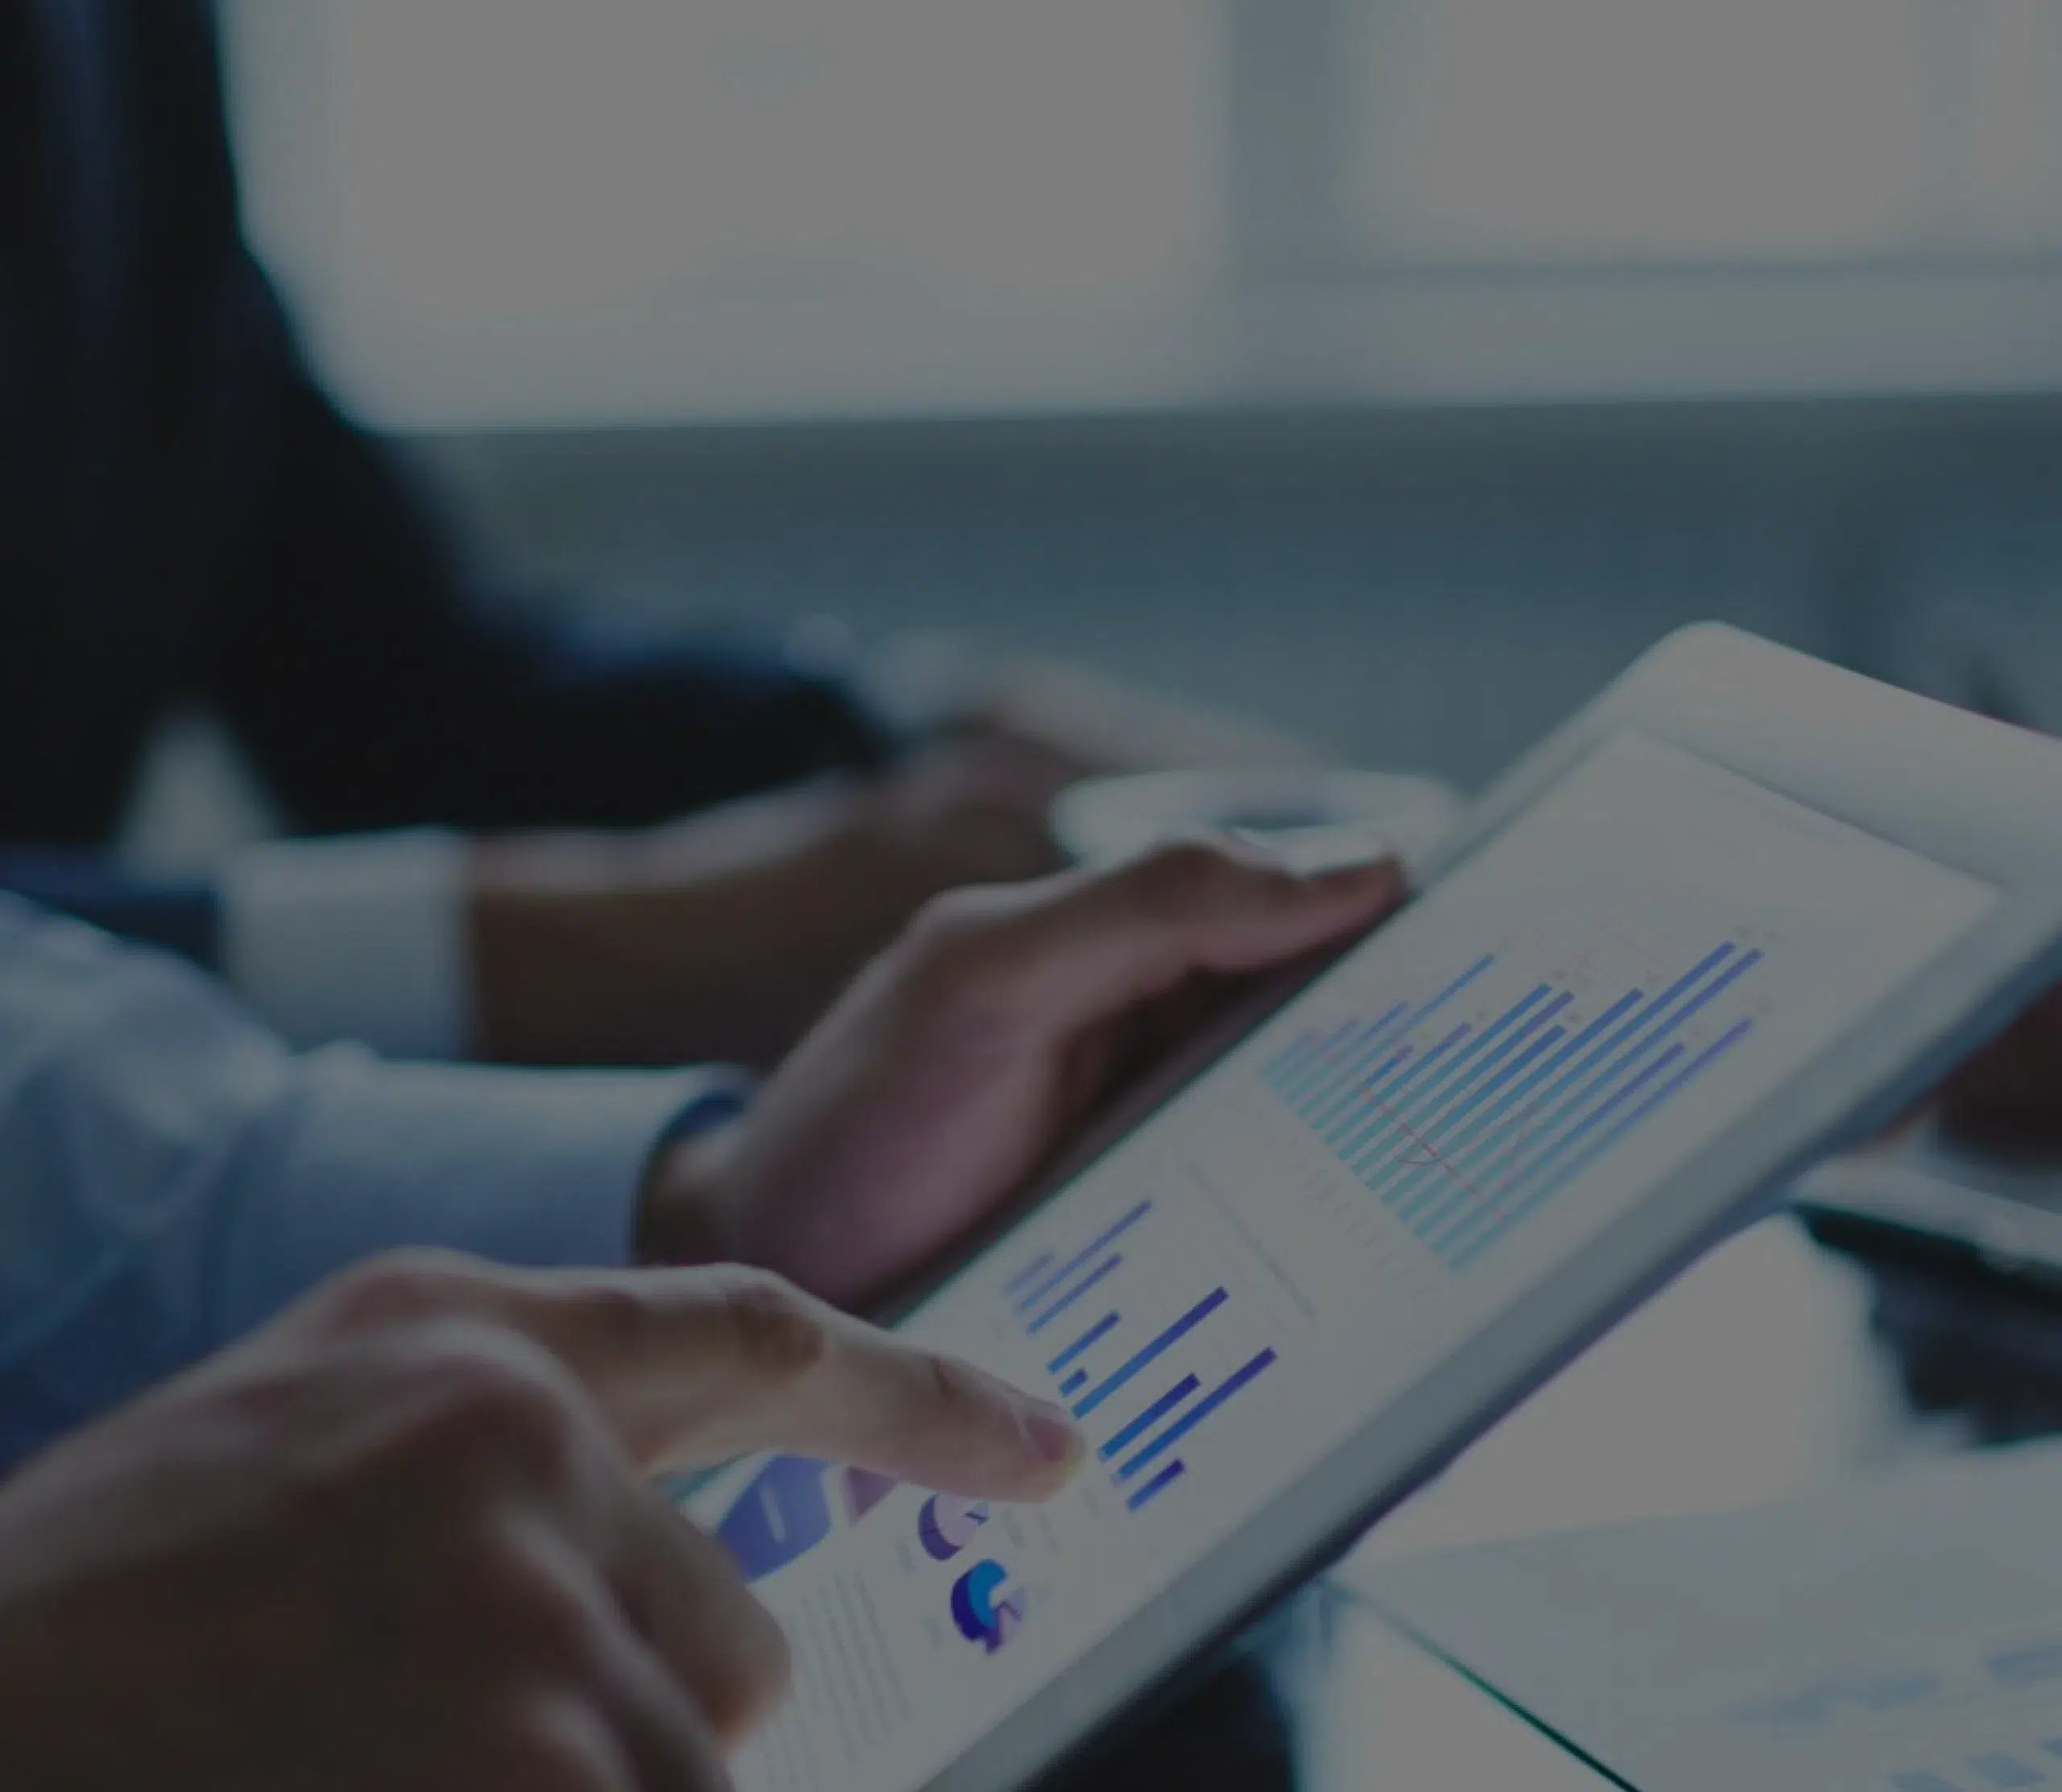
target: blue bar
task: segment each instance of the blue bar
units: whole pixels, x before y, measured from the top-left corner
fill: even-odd
[[[1145,1485],[1129,1496],[1126,1502],[1128,1509],[1135,1512],[1145,1505],[1169,1484],[1180,1477],[1185,1472],[1185,1466],[1180,1460],[1170,1463]]]
[[[1400,1004],[1371,1025],[1351,1050],[1338,1059],[1317,1086],[1308,1089],[1295,1104],[1298,1111],[1315,1127],[1320,1127],[1338,1111],[1343,1099],[1349,1095],[1357,1078],[1379,1065],[1385,1055],[1397,1050],[1402,1030],[1397,1023],[1407,1014],[1408,1004]]]
[[[1480,1092],[1471,1093],[1484,1076],[1489,1076],[1532,1035],[1572,1003],[1573,995],[1563,992],[1530,1019],[1455,1083],[1450,1076],[1435,1081],[1447,1085],[1436,1096],[1425,1092],[1397,1110],[1398,1128],[1410,1144],[1428,1148],[1454,1119],[1471,1111],[1537,1051],[1525,1053],[1504,1075],[1494,1077]],[[1364,1180],[1373,1172],[1377,1160],[1395,1148],[1378,1146],[1360,1157],[1354,1166]],[[1549,1041],[1562,1036],[1563,1029],[1554,1028],[1545,1037]],[[1433,1153],[1435,1162],[1447,1154]]]
[[[1351,1020],[1335,1033],[1283,1090],[1284,1099],[1295,1107],[1318,1100],[1351,1075],[1352,1066],[1408,1008],[1408,1004],[1399,1004],[1375,1021],[1364,1024]]]
[[[1054,1253],[1049,1250],[1040,1253],[1023,1266],[1004,1284],[1004,1291],[1006,1296],[1014,1294],[1053,1261]]]
[[[1733,942],[1726,942],[1719,946],[1690,970],[1648,1003],[1571,1068],[1541,1099],[1540,1106],[1550,1102],[1665,1012],[1681,995],[1730,956],[1736,949]]]
[[[1086,1417],[1226,1301],[1226,1290],[1219,1286],[1129,1359],[1070,1409],[1076,1420]]]
[[[1493,1182],[1485,1178],[1476,1185],[1480,1202],[1472,1211],[1420,1233],[1441,1252],[1464,1247],[1471,1231],[1485,1223],[1495,1223],[1507,1208],[1501,1206],[1541,1169],[1558,1161],[1563,1153],[1658,1074],[1668,1070],[1683,1056],[1684,1047],[1679,1042],[1651,1061],[1585,1115],[1578,1107],[1571,1115],[1572,1129],[1548,1138],[1544,1151]]]
[[[1505,1176],[1497,1187],[1484,1211],[1476,1217],[1493,1220],[1505,1203],[1559,1163],[1569,1152],[1659,1076],[1667,1072],[1685,1057],[1687,1048],[1679,1041],[1641,1067],[1596,1105],[1576,1115],[1570,1128],[1548,1140],[1537,1154],[1522,1161]]]
[[[1053,1291],[1099,1254],[1145,1215],[1152,1205],[1149,1199],[1142,1201],[1067,1261],[1017,1299],[1014,1310],[1021,1314],[1040,1306]]]
[[[1265,1067],[1264,1074],[1273,1082],[1277,1084],[1290,1077],[1321,1046],[1323,1037],[1306,1028],[1272,1057]]]
[[[1106,1461],[1121,1453],[1125,1447],[1197,1390],[1200,1382],[1190,1373],[1097,1449],[1099,1459]]]
[[[1033,1337],[1112,1273],[1124,1260],[1120,1254],[1112,1254],[1092,1272],[1026,1324],[1027,1334]]]
[[[1387,1080],[1414,1057],[1414,1048],[1407,1042],[1400,1046],[1367,1078],[1333,1100],[1323,1111],[1322,1119],[1307,1112],[1302,1113],[1306,1124],[1323,1139],[1327,1128],[1340,1116],[1365,1111],[1355,1104],[1362,1103]]]
[[[1478,1144],[1460,1165],[1469,1170],[1489,1159],[1500,1169],[1509,1155],[1494,1156],[1518,1130],[1546,1114],[1543,1124],[1550,1125],[1559,1118],[1567,1102],[1547,1114],[1546,1111],[1599,1066],[1658,1019],[1696,981],[1729,956],[1736,948],[1729,941],[1718,948],[1691,971],[1649,1001],[1548,1085],[1538,1098]],[[1518,1149],[1530,1134],[1521,1134]]]
[[[1444,1006],[1456,995],[1472,983],[1494,963],[1494,954],[1484,954],[1418,1012],[1412,1024],[1419,1024]]]
[[[1417,1230],[1420,1225],[1414,1215],[1428,1202],[1435,1204],[1441,1190],[1447,1191],[1450,1200],[1463,1201],[1476,1191],[1460,1176],[1450,1146],[1439,1151],[1434,1161],[1422,1167],[1411,1166],[1410,1173],[1396,1186],[1385,1190],[1377,1189],[1376,1182],[1364,1177],[1368,1186]],[[1493,1099],[1501,1084],[1522,1075],[1533,1059],[1552,1049],[1563,1036],[1562,1028],[1550,1028],[1485,1087],[1480,1099]],[[1426,1185],[1406,1206],[1402,1202],[1402,1190],[1425,1178]]]
[[[1394,1119],[1396,1098],[1432,1069],[1448,1051],[1467,1039],[1473,1030],[1468,1022],[1458,1024],[1435,1048],[1419,1059],[1414,1067],[1390,1086],[1385,1099],[1377,1102],[1372,1120],[1364,1112],[1351,1115],[1334,1127],[1326,1137],[1343,1159],[1349,1159],[1374,1132]]]
[[[1084,1369],[1076,1369],[1060,1384],[1059,1392],[1062,1397],[1069,1397],[1087,1380],[1087,1372]]]
[[[1381,1049],[1399,1016],[1407,1011],[1407,1004],[1399,1004],[1375,1020],[1349,1025],[1345,1040],[1337,1046],[1328,1048],[1325,1054],[1300,1081],[1288,1099],[1300,1110],[1319,1106],[1331,1096],[1356,1073],[1356,1066]]]
[[[1328,1056],[1354,1034],[1360,1023],[1350,1019],[1323,1036],[1306,1033],[1269,1065],[1269,1073],[1277,1090],[1286,1098],[1304,1078],[1320,1066]]]
[[[1064,1370],[1078,1357],[1111,1331],[1119,1323],[1119,1314],[1112,1312],[1107,1314],[1050,1362],[1047,1366],[1049,1373],[1056,1375]]]
[[[1754,950],[1739,958],[1675,1012],[1655,1024],[1657,1004],[1564,1076],[1534,1107],[1536,1113],[1563,1090],[1569,1090],[1554,1107],[1489,1160],[1487,1169],[1472,1179],[1485,1183],[1498,1180],[1524,1159],[1534,1143],[1568,1120],[1588,1101],[1596,1096],[1638,1059],[1671,1036],[1729,987],[1762,962],[1762,954]],[[1638,1035],[1603,1068],[1582,1079],[1598,1058],[1614,1051],[1628,1034]],[[1479,1162],[1492,1148],[1486,1144],[1474,1154],[1472,1162]]]
[[[1407,1017],[1399,1032],[1410,1032],[1419,1027],[1463,990],[1471,984],[1494,962],[1493,955],[1484,955],[1427,1002]],[[1314,1120],[1312,1124],[1322,1130],[1323,1122]]]
[[[1535,1205],[1530,1197],[1520,1197],[1517,1191],[1534,1182],[1540,1171],[1558,1161],[1565,1153],[1658,1075],[1670,1070],[1683,1057],[1685,1049],[1679,1042],[1647,1065],[1629,1082],[1619,1087],[1602,1106],[1588,1114],[1573,1131],[1556,1140],[1545,1155],[1484,1196],[1478,1207],[1435,1237],[1424,1234],[1436,1252],[1449,1256],[1455,1267],[1472,1256],[1477,1244],[1507,1229],[1512,1218]]]
[[[1448,1143],[1445,1153],[1450,1165],[1460,1163],[1460,1155],[1480,1135],[1578,1053],[1600,1033],[1613,1024],[1627,1010],[1643,999],[1643,991],[1635,988],[1590,1023],[1555,1055],[1470,1122]],[[1446,1186],[1443,1181],[1430,1180],[1430,1171],[1422,1171],[1391,1191],[1389,1197],[1402,1216],[1409,1219],[1418,1206]],[[1488,1101],[1492,1091],[1484,1091],[1483,1099]],[[1412,1194],[1414,1186],[1429,1183]]]
[[[1344,1158],[1359,1150],[1359,1142],[1395,1116],[1396,1102],[1402,1093],[1475,1030],[1464,1020],[1421,1058],[1373,1100],[1373,1115],[1364,1107],[1336,1123],[1326,1136],[1326,1142]]]
[[[1498,1036],[1525,1016],[1534,1003],[1551,994],[1551,987],[1543,983],[1509,1010],[1474,1041],[1409,1104],[1409,1111],[1429,1119],[1476,1084],[1510,1053],[1572,1001],[1572,995],[1563,993],[1500,1041]]]
[[[1447,1064],[1441,1074],[1420,1091],[1418,1097],[1414,1097],[1413,1105],[1451,1085],[1481,1053],[1494,1044],[1501,1034],[1527,1010],[1551,991],[1548,986],[1542,984],[1522,999],[1489,1025]]]
[[[1546,992],[1546,986],[1541,983],[1534,992],[1504,1012],[1488,1030],[1447,1067],[1447,1070],[1459,1070],[1464,1064],[1513,1020]]]
[[[1468,1091],[1464,1097],[1432,1118],[1418,1132],[1418,1142],[1428,1144],[1494,1100],[1498,1093],[1522,1074],[1543,1052],[1549,1051],[1567,1035],[1564,1027],[1551,1026],[1512,1057],[1509,1055],[1532,1030],[1528,1027],[1491,1062],[1481,1067],[1489,1079]],[[1451,1163],[1454,1148],[1449,1144],[1437,1153],[1439,1159]],[[1374,1161],[1372,1157],[1367,1161],[1371,1169]]]
[[[1648,1116],[1753,1029],[1753,1020],[1743,1019],[1711,1045],[1619,1124],[1549,1183],[1527,1197],[1485,1235],[1476,1240],[1453,1264],[1456,1270],[1463,1268],[1513,1223],[1546,1200],[1610,1149]]]
[[[1118,1468],[1114,1477],[1120,1484],[1130,1479],[1202,1422],[1248,1383],[1253,1380],[1276,1360],[1273,1348],[1265,1348]]]

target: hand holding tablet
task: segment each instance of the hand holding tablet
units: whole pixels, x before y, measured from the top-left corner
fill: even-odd
[[[933,902],[900,942],[873,963],[767,1084],[747,1113],[678,1153],[648,1203],[648,1256],[761,1264],[847,1306],[878,1299],[956,1244],[1040,1168],[1054,1140],[1068,1136],[1182,1018],[1197,979],[1273,967],[1369,925],[1402,900],[1403,875],[1388,860],[1302,876],[1264,854],[1231,843],[1170,846],[1109,874],[1066,873],[1035,882],[961,892]]]
[[[1226,1630],[1298,1582],[1838,1132],[1923,1086],[2036,987],[2062,933],[2062,747],[1895,693],[1727,631],[1700,629],[1670,640],[1496,786],[1431,867],[1421,898],[1306,983],[956,1270],[901,1322],[905,1334],[1064,1403],[1092,1453],[1070,1488],[1044,1505],[938,1504],[926,1490],[860,1481],[797,1456],[747,1462],[697,1502],[789,1634],[796,1696],[733,1765],[746,1789],[1017,1785],[1085,1741]],[[985,1175],[1029,1161],[984,1124],[950,1139]],[[1073,1070],[1068,1055],[1030,1051],[1025,1074],[1048,1115]],[[1119,953],[1095,973],[1116,989],[1134,973]]]

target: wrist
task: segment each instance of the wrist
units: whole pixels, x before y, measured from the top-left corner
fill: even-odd
[[[638,1203],[633,1254],[636,1262],[646,1264],[689,1265],[743,1261],[743,1231],[732,1190],[732,1169],[737,1157],[746,1117],[742,1112],[661,1141],[652,1156]]]
[[[711,1060],[771,1065],[873,945],[852,900],[864,856],[855,786],[826,782],[741,803],[692,820],[632,834],[539,836],[474,846],[467,915],[474,992],[474,1045],[481,1057],[520,1062],[681,1062]]]

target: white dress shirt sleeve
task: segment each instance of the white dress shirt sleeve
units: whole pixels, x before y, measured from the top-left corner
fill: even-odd
[[[235,1338],[333,1271],[383,1248],[440,1244],[516,1264],[619,1264],[629,1260],[640,1186],[654,1147],[705,1111],[712,1120],[736,1107],[730,1073],[555,1073],[389,1064],[354,1046],[297,1056],[248,1016],[215,981],[171,957],[126,947],[92,929],[0,897],[0,1467],[77,1422]]]
[[[471,1033],[471,994],[465,910],[466,844],[455,834],[422,828],[395,833],[265,842],[238,855],[222,876],[219,954],[223,975],[255,1012],[290,1044],[303,1049],[350,1039],[400,1057],[449,1059],[464,1055]]]

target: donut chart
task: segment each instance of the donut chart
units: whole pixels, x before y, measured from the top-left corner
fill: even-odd
[[[950,1604],[954,1623],[963,1636],[993,1653],[1000,1650],[1021,1628],[1025,1618],[1025,1599],[1021,1589],[1008,1587],[1006,1571],[996,1561],[983,1558],[961,1575],[953,1587]]]
[[[934,1494],[924,1502],[918,1516],[918,1537],[927,1554],[939,1562],[950,1561],[970,1545],[980,1526],[986,1523],[990,1514],[986,1503],[967,1500],[948,1494]]]

